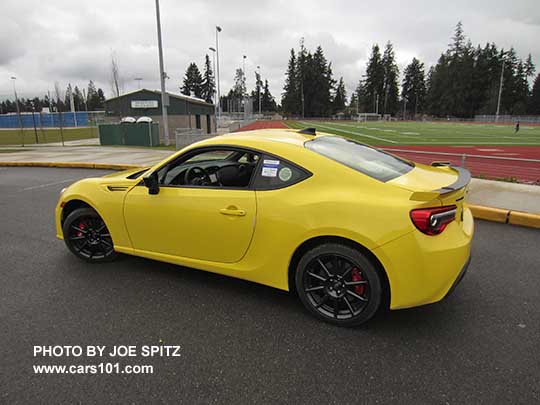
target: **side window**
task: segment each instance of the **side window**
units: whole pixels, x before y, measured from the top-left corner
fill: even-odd
[[[189,152],[176,160],[158,170],[158,178],[161,186],[192,187],[219,188],[247,188],[249,185],[256,166],[259,159],[259,155],[239,150],[227,148],[205,148],[201,150]]]
[[[259,190],[272,189],[276,189],[290,186],[303,180],[311,176],[311,173],[287,161],[281,160],[280,158],[264,155],[261,157],[262,161],[258,167],[254,183],[254,188]]]

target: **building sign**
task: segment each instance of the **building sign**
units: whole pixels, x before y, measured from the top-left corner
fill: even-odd
[[[156,100],[132,100],[131,103],[131,108],[138,108],[142,109],[153,108],[158,108],[158,101]]]

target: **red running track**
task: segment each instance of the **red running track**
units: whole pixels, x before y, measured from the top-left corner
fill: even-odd
[[[475,156],[482,156],[540,160],[540,146],[450,146],[446,147],[436,146],[399,146],[384,149],[408,159],[429,165],[433,161],[448,161],[455,165],[461,165],[463,154],[472,155],[476,157],[466,156],[465,165],[475,177],[483,177],[492,179],[513,178],[520,182],[540,185],[540,162],[533,162],[517,160],[509,160],[503,159],[499,160],[480,157]],[[449,153],[457,155],[443,155],[431,154],[429,152]],[[419,153],[413,151],[420,151],[428,153]]]
[[[455,165],[461,165],[463,154],[481,156],[524,159],[540,160],[540,146],[414,146],[398,145],[394,147],[384,149],[408,159],[429,165],[432,161],[448,161]],[[520,182],[540,185],[540,162],[531,162],[516,160],[509,160],[503,159],[499,160],[479,157],[466,156],[465,165],[475,177],[483,177],[491,179],[513,178]],[[244,131],[263,129],[279,129],[288,128],[282,121],[258,121],[237,130]],[[453,155],[444,155],[430,154],[430,152],[449,153]],[[413,151],[428,152],[429,153],[418,153]]]
[[[283,123],[284,122],[278,121],[257,121],[252,123],[237,130],[237,132],[264,129],[285,129],[290,128]]]

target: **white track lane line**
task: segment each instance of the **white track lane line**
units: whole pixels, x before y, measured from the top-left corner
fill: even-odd
[[[396,144],[398,142],[390,140],[389,140],[382,138],[365,134],[358,132],[353,131],[349,131],[341,129],[320,124],[314,124],[317,126],[328,129],[333,130],[339,131],[356,135],[370,138],[385,142],[392,143]],[[307,125],[313,125],[313,123],[307,124],[309,123],[303,122],[302,123],[302,124]],[[333,124],[336,125],[341,125],[339,124]]]

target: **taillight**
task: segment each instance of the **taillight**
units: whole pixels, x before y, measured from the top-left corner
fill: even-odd
[[[416,209],[411,211],[410,216],[412,221],[416,227],[418,229],[425,234],[430,235],[437,235],[444,231],[444,230],[449,223],[455,220],[456,210],[456,205],[433,208]]]

